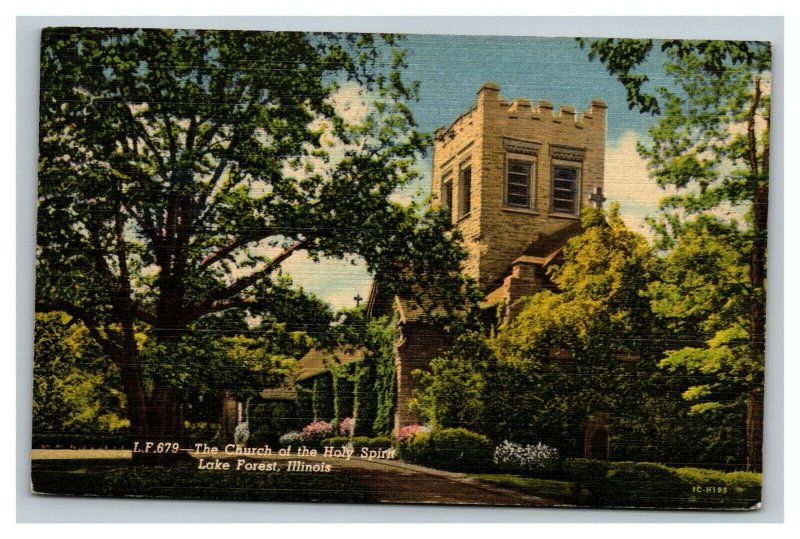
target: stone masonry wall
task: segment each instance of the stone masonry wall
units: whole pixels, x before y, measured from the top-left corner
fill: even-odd
[[[436,131],[432,188],[434,196],[441,197],[443,179],[450,173],[453,181],[453,201],[459,201],[458,171],[468,162],[472,167],[472,195],[470,214],[458,220],[458,203],[453,203],[452,217],[462,231],[470,257],[464,270],[477,279],[484,292],[507,274],[513,261],[541,235],[553,233],[579,219],[579,211],[572,216],[552,212],[551,193],[551,172],[555,161],[579,166],[579,203],[581,208],[587,204],[589,194],[597,187],[603,186],[606,115],[606,104],[594,99],[587,110],[577,116],[573,107],[562,105],[556,113],[549,101],[539,101],[535,108],[530,100],[519,98],[509,101],[499,96],[499,84],[489,81],[479,90],[475,107],[461,116],[449,128]],[[528,153],[525,158],[534,162],[534,173],[531,184],[534,195],[533,208],[512,208],[505,205],[506,159],[520,146]]]
[[[420,421],[418,415],[410,409],[410,403],[414,396],[414,391],[419,385],[419,377],[412,374],[415,369],[429,370],[430,361],[451,345],[449,338],[437,327],[422,323],[413,323],[400,326],[401,336],[395,349],[396,395],[394,430],[396,435],[400,428]]]

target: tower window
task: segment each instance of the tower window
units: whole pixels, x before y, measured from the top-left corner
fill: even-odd
[[[459,218],[464,216],[470,213],[471,207],[471,166],[466,166],[460,169],[459,178]]]
[[[452,220],[453,196],[453,190],[452,179],[449,175],[442,181],[442,197],[441,210],[448,217],[448,221]]]
[[[508,159],[507,164],[506,187],[506,205],[515,207],[528,208],[532,207],[531,192],[531,183],[533,163],[530,161],[515,159]]]
[[[577,214],[578,208],[579,168],[576,166],[554,165],[552,179],[552,210],[554,213]]]

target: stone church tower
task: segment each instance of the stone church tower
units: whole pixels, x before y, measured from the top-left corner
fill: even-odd
[[[469,254],[464,271],[477,280],[484,295],[484,308],[505,305],[505,320],[516,315],[515,303],[522,297],[532,295],[549,284],[546,275],[547,266],[558,259],[565,241],[580,231],[580,211],[589,202],[601,204],[604,178],[606,104],[592,99],[588,109],[578,115],[572,106],[561,105],[555,112],[550,101],[539,101],[534,108],[530,99],[516,98],[511,101],[499,96],[500,86],[495,82],[487,82],[479,89],[475,106],[462,114],[449,127],[436,130],[433,160],[432,191],[441,208],[461,231]],[[397,383],[395,431],[419,420],[408,407],[418,382],[412,371],[427,368],[431,359],[441,354],[449,342],[446,336],[422,317],[420,312],[401,298],[395,298],[393,307],[398,312],[401,337],[396,346],[395,360]],[[374,287],[370,303],[376,303],[377,291]]]
[[[487,294],[496,288],[513,269],[536,251],[545,252],[550,246],[557,248],[575,232],[582,208],[592,193],[602,193],[605,149],[606,105],[600,101],[592,101],[588,110],[576,115],[574,107],[562,105],[556,113],[550,101],[540,101],[534,107],[529,99],[519,98],[509,101],[499,95],[499,84],[487,81],[478,92],[476,106],[461,115],[450,127],[437,129],[433,161],[433,193],[463,234],[469,254],[466,271],[477,280],[482,290]],[[549,243],[543,249],[536,249],[539,242]],[[547,238],[559,238],[556,246]]]

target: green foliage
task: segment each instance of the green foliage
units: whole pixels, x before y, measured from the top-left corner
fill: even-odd
[[[610,465],[607,461],[587,458],[572,458],[564,460],[562,467],[564,474],[570,481],[590,483],[591,482],[598,482],[605,479]]]
[[[230,391],[234,397],[242,401],[255,398],[262,389],[281,385],[297,359],[305,354],[313,341],[309,335],[296,324],[290,329],[288,325],[268,319],[253,327],[249,326],[242,312],[229,311],[213,316],[209,316],[197,321],[174,343],[163,343],[144,334],[140,346],[140,355],[144,374],[149,379],[157,380],[177,389],[184,404],[184,416],[191,421],[214,422],[219,421],[220,403],[225,391]],[[161,360],[165,357],[175,358],[168,363]]]
[[[392,430],[394,423],[394,413],[396,388],[394,358],[394,348],[397,338],[397,330],[394,320],[379,319],[371,322],[369,328],[370,339],[371,343],[369,357],[365,360],[375,364],[375,377],[374,392],[376,400],[375,417],[372,427],[374,434],[389,434]]]
[[[671,372],[687,374],[692,382],[682,395],[692,403],[693,412],[700,413],[741,405],[752,388],[759,387],[763,378],[763,351],[754,355],[750,337],[749,251],[733,225],[723,223],[714,217],[702,216],[691,222],[681,224],[678,243],[663,260],[662,279],[651,284],[649,291],[654,312],[672,329],[686,338],[686,346],[667,351],[660,366]]]
[[[565,248],[563,265],[551,269],[551,277],[560,292],[544,291],[528,299],[519,315],[508,325],[500,328],[492,342],[498,364],[489,395],[500,394],[500,399],[491,405],[496,411],[493,416],[504,422],[502,436],[522,442],[535,433],[538,441],[554,446],[567,455],[578,455],[583,453],[583,431],[590,416],[599,411],[609,412],[613,422],[623,413],[637,409],[648,386],[649,376],[662,343],[646,298],[642,297],[651,278],[652,256],[644,238],[626,228],[619,216],[617,207],[612,207],[607,217],[601,212],[590,210],[584,215],[584,231],[569,241]],[[640,360],[628,365],[619,358],[636,354]],[[646,423],[648,419],[640,417],[638,423]]]
[[[310,423],[314,420],[313,403],[313,390],[298,384],[294,386],[297,392],[297,396],[295,401],[296,417],[298,423],[297,428],[299,428]]]
[[[324,438],[321,442],[321,446],[342,446],[347,445],[351,441],[349,437],[345,436],[334,436],[332,437]]]
[[[354,388],[354,398],[353,413],[352,417],[356,419],[354,435],[359,436],[365,436],[371,434],[376,416],[377,400],[377,396],[374,390],[376,379],[375,366],[374,362],[368,361],[362,361],[356,368]]]
[[[393,444],[391,439],[385,436],[370,437],[360,436],[355,436],[352,441],[356,453],[360,452],[362,448],[373,449],[384,449],[392,447]]]
[[[338,429],[341,420],[346,417],[353,417],[354,401],[354,365],[336,366],[329,364],[327,367],[331,374],[332,380],[333,402],[333,413],[331,421],[334,429]]]
[[[579,505],[583,503],[582,495],[585,488],[589,494],[588,503],[593,506],[598,506],[604,501],[608,491],[608,483],[607,476],[610,464],[606,461],[584,458],[566,459],[561,466],[565,476],[572,484],[572,493]]]
[[[424,420],[435,427],[461,427],[473,429],[483,432],[487,400],[493,398],[486,395],[486,382],[493,356],[483,335],[476,332],[468,332],[459,336],[452,347],[441,357],[434,358],[429,365],[429,370],[413,372],[420,377],[420,386],[411,404]]]
[[[258,337],[225,335],[232,340],[205,352],[207,319],[231,311],[265,320],[273,329],[301,333],[323,342],[332,318],[319,302],[296,287],[282,271],[283,262],[301,252],[312,259],[361,257],[371,272],[394,277],[385,283],[389,292],[408,292],[420,285],[445,290],[455,306],[465,285],[457,270],[465,255],[443,218],[419,205],[397,204],[390,195],[419,176],[414,163],[430,144],[429,136],[418,132],[408,104],[417,98],[417,86],[405,84],[401,73],[407,65],[396,36],[207,30],[51,28],[42,32],[37,282],[37,312],[64,311],[83,322],[95,342],[122,371],[130,417],[137,434],[146,434],[151,418],[162,424],[170,408],[150,396],[200,391],[204,402],[188,403],[194,408],[212,409],[211,394],[231,382],[238,393],[254,392],[263,375],[274,381],[286,367],[279,351],[259,355]],[[259,376],[213,378],[225,362],[241,365]],[[343,107],[343,96],[375,103],[362,117],[354,117]],[[381,429],[388,409],[385,390],[378,406]],[[389,383],[381,367],[380,384]],[[222,345],[234,350],[218,354]]]
[[[746,472],[725,473],[716,471],[691,468],[670,468],[659,464],[649,463],[619,462],[612,465],[608,477],[608,494],[604,505],[611,506],[664,507],[729,508],[751,508],[761,500],[761,474]]]
[[[400,458],[408,462],[444,469],[458,471],[485,471],[492,467],[492,454],[494,447],[488,438],[480,434],[461,428],[454,428],[414,434],[398,445],[398,454]]]
[[[314,420],[329,420],[333,415],[333,376],[329,373],[324,373],[314,378],[313,385],[312,401]]]
[[[659,96],[665,98],[659,87],[653,94],[647,86],[651,78],[645,73],[635,71],[648,61],[654,44],[652,39],[596,39],[590,41],[584,38],[576,38],[581,48],[588,46],[590,60],[597,59],[605,65],[610,75],[616,77],[626,90],[629,108],[656,115],[662,112]],[[761,42],[692,40],[664,40],[660,42],[660,50],[674,59],[691,64],[700,74],[713,78],[734,66],[755,67],[760,70],[768,70],[771,62],[769,44]]]
[[[367,319],[363,308],[341,310],[337,313],[336,322],[331,328],[328,338],[328,347],[334,351],[339,347],[357,347],[365,350],[364,359],[347,365],[326,364],[327,373],[314,377],[311,395],[314,418],[324,420],[332,419],[336,426],[342,418],[349,417],[355,419],[356,436],[365,436],[377,433],[387,433],[391,431],[394,419],[395,381],[394,364],[394,347],[397,337],[395,321],[385,317]],[[308,398],[301,391],[297,399]]]
[[[306,424],[298,421],[295,411],[295,406],[291,403],[278,401],[274,402],[259,403],[252,407],[249,415],[250,435],[248,442],[250,446],[268,445],[277,446],[281,435],[292,430],[297,429]]]
[[[650,221],[659,238],[658,246],[667,251],[664,282],[654,283],[650,290],[656,312],[671,326],[686,329],[687,346],[667,352],[662,367],[689,375],[685,398],[693,403],[693,412],[719,411],[747,401],[752,410],[748,440],[748,465],[759,470],[761,459],[761,417],[763,400],[767,218],[769,171],[769,138],[771,107],[771,46],[767,42],[668,40],[661,42],[667,84],[645,91],[646,76],[633,74],[646,60],[654,42],[652,40],[593,40],[589,46],[589,59],[598,57],[627,88],[629,105],[645,112],[661,113],[661,120],[650,129],[650,142],[637,146],[656,182],[671,193],[661,201],[662,214]]]
[[[119,382],[119,374],[92,339],[86,327],[62,313],[36,314],[35,327],[35,350],[33,400],[33,429],[35,445],[60,445],[79,447],[125,444],[129,423],[125,415],[125,398],[123,393],[114,388]]]

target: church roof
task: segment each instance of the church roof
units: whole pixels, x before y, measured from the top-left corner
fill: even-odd
[[[280,387],[278,388],[271,388],[262,390],[259,394],[261,398],[269,400],[293,400],[297,397],[297,393],[294,389],[287,387]]]
[[[542,235],[530,244],[523,253],[522,257],[530,257],[541,261],[548,262],[559,252],[570,238],[580,233],[581,229],[581,225],[580,221],[576,220],[568,226],[556,232],[546,235]],[[538,264],[543,262],[534,262]]]
[[[366,354],[366,349],[362,347],[344,346],[331,351],[319,348],[315,348],[311,350],[302,358],[296,363],[292,373],[296,381],[301,381],[318,375],[327,371],[327,364],[343,365],[362,360]]]
[[[419,322],[432,322],[431,318],[420,305],[418,301],[409,297],[395,296],[395,308],[398,314],[398,324],[405,324]],[[436,306],[432,308],[432,315],[437,316],[443,316],[448,312],[442,307]]]

